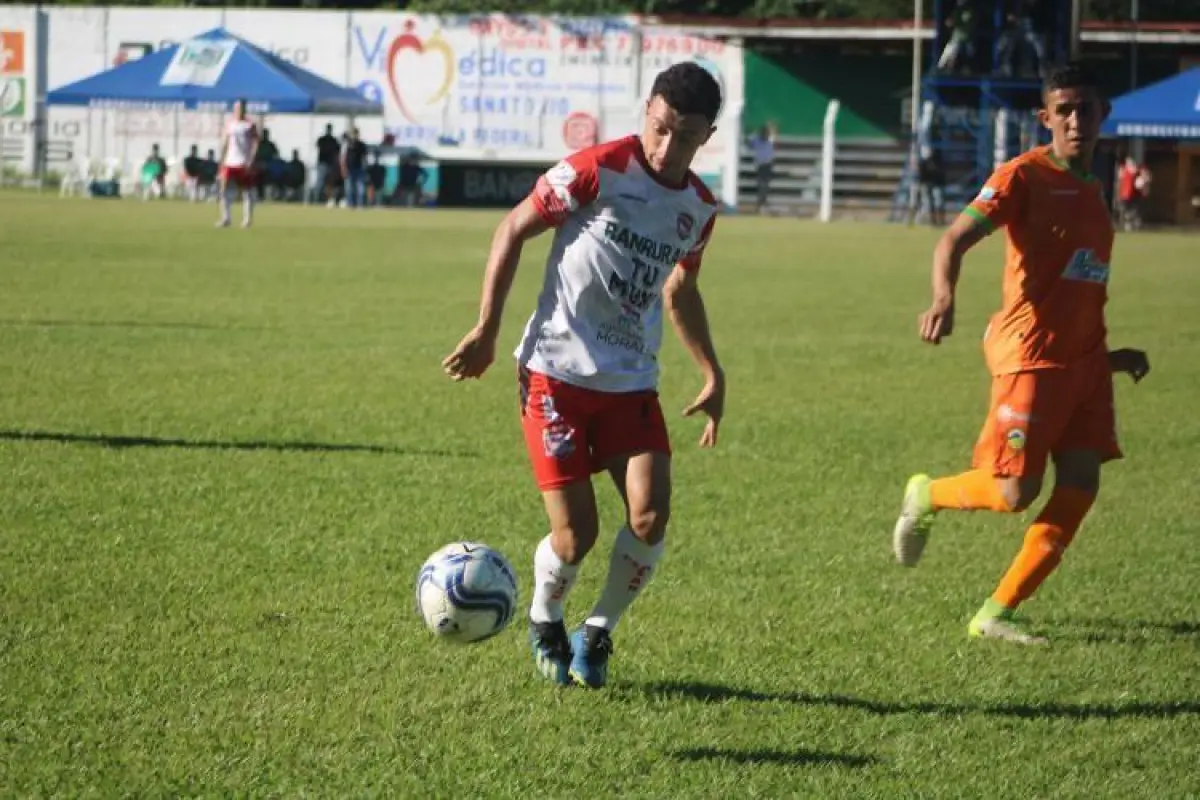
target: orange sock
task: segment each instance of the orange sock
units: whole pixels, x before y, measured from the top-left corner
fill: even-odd
[[[1010,566],[992,597],[994,601],[1011,610],[1031,596],[1061,561],[1063,552],[1070,543],[1094,501],[1095,495],[1080,489],[1068,487],[1056,487],[1045,507],[1027,531],[1022,549]]]
[[[930,485],[930,498],[934,509],[1012,511],[1001,494],[997,479],[987,470],[973,470],[956,476],[934,480]]]

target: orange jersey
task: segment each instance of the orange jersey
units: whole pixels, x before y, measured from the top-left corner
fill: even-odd
[[[1072,172],[1055,158],[1050,147],[1040,147],[1023,154],[998,168],[964,211],[984,224],[1007,231],[1002,309],[991,318],[983,346],[991,373],[999,375],[1034,369],[1065,367],[1107,349],[1104,316],[1114,232],[1099,180]]]

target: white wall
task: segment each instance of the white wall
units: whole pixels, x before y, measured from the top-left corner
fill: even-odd
[[[590,129],[603,141],[637,130],[642,101],[656,73],[672,63],[699,55],[719,74],[728,94],[718,133],[697,159],[697,172],[714,175],[735,167],[743,94],[742,54],[739,46],[699,39],[677,30],[635,28],[632,18],[558,20],[542,17],[433,17],[391,12],[350,12],[74,7],[54,6],[43,12],[48,21],[47,88],[55,88],[112,67],[119,53],[139,44],[158,49],[219,25],[337,83],[357,87],[382,99],[385,118],[357,121],[367,142],[379,141],[386,129],[403,144],[433,145],[441,135],[450,135],[466,146],[505,151],[536,151],[544,157],[559,157],[584,144]],[[73,142],[77,150],[98,158],[113,156],[139,162],[155,141],[169,154],[184,154],[191,144],[215,149],[220,121],[211,115],[168,112],[117,112],[55,107],[48,111],[48,139]],[[311,160],[315,139],[327,121],[340,132],[347,120],[280,115],[264,120],[285,156],[294,148]],[[36,63],[35,12],[30,6],[0,7],[0,31],[26,32],[27,69]],[[22,136],[26,122],[6,118],[4,136]],[[33,120],[33,102],[27,102],[25,117]]]

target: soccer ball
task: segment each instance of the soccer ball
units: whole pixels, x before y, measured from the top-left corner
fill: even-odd
[[[445,641],[461,644],[480,642],[502,632],[512,619],[517,605],[519,593],[514,571],[508,561],[501,553],[481,543],[463,541],[449,544],[434,552],[423,564],[417,578],[415,590],[417,610],[429,630]]]

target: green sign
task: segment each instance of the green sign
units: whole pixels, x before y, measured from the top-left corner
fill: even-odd
[[[0,77],[0,117],[15,117],[24,118],[26,109],[26,80],[22,77]]]

